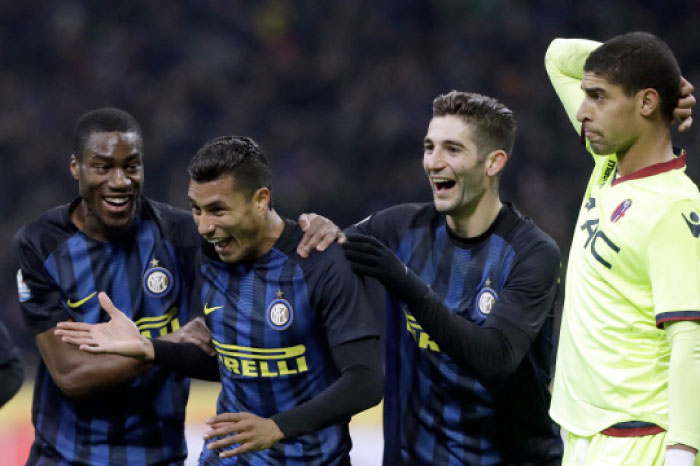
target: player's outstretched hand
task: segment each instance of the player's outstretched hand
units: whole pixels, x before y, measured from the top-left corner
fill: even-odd
[[[204,434],[204,439],[206,440],[218,437],[224,437],[207,444],[207,448],[213,450],[227,447],[238,444],[237,447],[220,452],[219,457],[224,458],[236,456],[246,452],[263,450],[269,448],[281,440],[285,436],[273,420],[257,416],[251,413],[241,412],[237,413],[223,413],[210,418],[206,422],[212,429]]]
[[[677,105],[673,112],[674,120],[679,122],[678,131],[683,132],[691,128],[692,122],[692,109],[696,104],[696,100],[693,94],[694,86],[684,78],[681,78],[681,90],[679,100]]]
[[[62,341],[79,347],[80,350],[93,353],[109,353],[132,357],[139,359],[153,359],[153,348],[149,340],[141,336],[137,327],[126,315],[116,308],[105,292],[99,292],[98,297],[101,306],[110,315],[110,321],[96,324],[90,324],[82,322],[59,322],[55,334],[62,337]]]
[[[158,338],[175,343],[192,343],[196,345],[205,352],[211,356],[217,355],[211,340],[211,333],[205,322],[203,317],[199,316],[186,324],[176,331],[172,332]]]
[[[305,259],[314,248],[318,251],[323,251],[331,244],[337,240],[341,245],[345,240],[345,236],[341,229],[328,219],[322,216],[312,213],[307,214],[303,212],[298,219],[298,223],[304,234],[297,248],[297,254]]]

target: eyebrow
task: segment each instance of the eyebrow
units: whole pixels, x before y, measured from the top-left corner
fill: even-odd
[[[449,145],[456,146],[462,148],[467,148],[461,142],[454,140],[445,140],[440,142],[441,145]],[[425,139],[424,137],[424,144],[429,142],[435,144],[435,143],[436,142],[431,139],[426,137]]]
[[[207,204],[203,205],[199,205],[193,198],[188,196],[191,206],[196,206],[200,208],[201,209],[224,208],[226,207],[225,203],[224,203],[220,200],[215,200]]]
[[[605,93],[606,91],[604,88],[600,87],[585,87],[582,83],[581,88],[584,92],[588,94],[600,92],[601,93]]]
[[[114,156],[95,153],[91,154],[92,159],[99,159],[106,162],[112,162],[116,159]],[[125,158],[125,162],[130,162],[136,159],[141,159],[142,154],[138,152],[129,155]]]

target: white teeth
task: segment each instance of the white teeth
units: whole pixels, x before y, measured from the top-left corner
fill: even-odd
[[[127,203],[128,202],[128,198],[121,198],[105,197],[104,199],[108,202],[112,204],[122,205]]]

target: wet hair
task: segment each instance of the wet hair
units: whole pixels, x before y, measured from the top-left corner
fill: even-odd
[[[123,132],[121,133],[136,132],[142,139],[142,133],[141,128],[137,121],[132,115],[125,111],[116,108],[106,107],[90,111],[82,115],[76,122],[73,132],[73,153],[80,161],[84,150],[86,141],[92,133],[101,132]]]
[[[465,122],[473,126],[473,137],[479,151],[479,156],[484,157],[489,153],[495,150],[502,150],[510,155],[512,151],[516,132],[516,120],[511,110],[494,98],[478,94],[453,90],[449,93],[440,95],[433,100],[433,117],[439,117],[451,115],[459,117]]]
[[[225,176],[230,175],[234,177],[237,188],[242,190],[245,195],[249,200],[258,188],[265,187],[271,190],[271,171],[268,159],[258,144],[252,138],[241,136],[222,136],[214,139],[206,143],[203,147],[199,149],[190,162],[188,172],[191,179],[198,183],[210,182]]]
[[[643,89],[652,88],[658,92],[660,113],[666,119],[670,121],[680,95],[680,86],[681,74],[679,66],[672,52],[666,43],[654,35],[644,32],[633,32],[617,36],[605,42],[590,54],[584,66],[584,71],[593,73],[622,88],[625,95],[630,96]]]

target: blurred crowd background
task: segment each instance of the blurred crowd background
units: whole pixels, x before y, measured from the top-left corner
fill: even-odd
[[[435,95],[457,88],[495,96],[515,111],[519,126],[515,149],[502,180],[502,193],[557,240],[566,259],[581,196],[592,166],[563,112],[544,72],[543,57],[548,43],[557,36],[602,39],[633,30],[645,30],[661,36],[675,52],[685,76],[700,89],[700,3],[696,0],[615,1],[505,0],[263,0],[242,2],[229,0],[64,1],[0,0],[0,275],[0,318],[10,327],[30,366],[37,354],[19,313],[11,240],[16,230],[49,208],[73,200],[78,190],[68,171],[73,122],[87,110],[104,106],[117,106],[133,113],[142,125],[145,139],[146,195],[186,208],[187,162],[199,146],[213,137],[229,134],[252,135],[268,153],[274,169],[273,194],[279,213],[294,218],[301,212],[319,212],[344,227],[383,207],[402,202],[430,201],[430,193],[421,167],[422,143]],[[696,124],[689,134],[676,135],[675,142],[689,151],[688,172],[700,182],[700,118]]]

